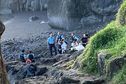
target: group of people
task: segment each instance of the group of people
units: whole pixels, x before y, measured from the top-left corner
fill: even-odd
[[[55,55],[59,54],[57,53],[62,54],[67,52],[67,50],[72,50],[72,51],[75,50],[80,51],[78,50],[83,50],[86,45],[87,45],[88,41],[88,36],[85,34],[83,34],[83,37],[81,39],[73,33],[71,33],[71,41],[69,41],[71,45],[70,47],[72,48],[69,49],[68,46],[68,41],[66,41],[64,34],[62,32],[58,32],[56,36],[54,36],[52,32],[49,34],[49,36],[47,40],[48,46],[50,51],[50,55],[53,56],[53,53],[54,51]],[[19,57],[20,61],[28,63],[30,63],[34,62],[34,56],[33,52],[29,50],[24,50],[24,48],[21,52],[20,56]]]
[[[66,52],[68,49],[69,51],[68,47],[68,43],[65,38],[63,34],[61,33],[63,32],[58,32],[55,38],[55,36],[54,36],[52,32],[49,34],[48,40],[47,38],[48,47],[49,45],[50,55],[53,56],[53,48],[56,56],[58,54],[56,53],[62,54]],[[71,50],[80,50],[85,49],[83,48],[87,45],[88,41],[88,36],[85,34],[83,34],[83,36],[80,40],[78,36],[77,36],[73,33],[71,33]],[[81,41],[81,43],[78,42]]]
[[[23,49],[19,57],[20,61],[28,63],[30,63],[34,62],[34,53],[33,55],[32,51],[28,50],[27,51]]]

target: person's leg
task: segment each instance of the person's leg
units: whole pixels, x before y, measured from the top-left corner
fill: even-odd
[[[57,55],[57,50],[55,44],[53,44],[54,52],[55,50],[55,55]]]
[[[63,54],[62,53],[61,45],[58,45],[58,50],[59,54]]]
[[[64,53],[64,49],[62,47],[62,55]]]
[[[53,57],[52,48],[53,46],[50,44],[49,47],[51,57],[52,55]]]
[[[81,44],[84,46],[82,47],[86,47],[86,43]]]

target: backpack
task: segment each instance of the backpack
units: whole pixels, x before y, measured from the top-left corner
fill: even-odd
[[[28,57],[29,59],[33,60],[34,57],[33,54],[29,54]]]

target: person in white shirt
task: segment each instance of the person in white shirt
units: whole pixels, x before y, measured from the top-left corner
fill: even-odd
[[[66,52],[67,48],[67,44],[64,39],[63,37],[61,46],[62,50],[62,54]]]
[[[75,48],[80,44],[76,41],[78,40],[76,40],[72,42],[71,45],[71,50],[77,50]]]

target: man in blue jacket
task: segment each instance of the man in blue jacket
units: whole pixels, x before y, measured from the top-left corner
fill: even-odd
[[[48,43],[51,56],[53,56],[53,50],[52,49],[54,48],[55,55],[57,55],[57,52],[55,44],[55,38],[53,37],[53,33],[51,31],[49,38],[47,39],[47,43]]]

